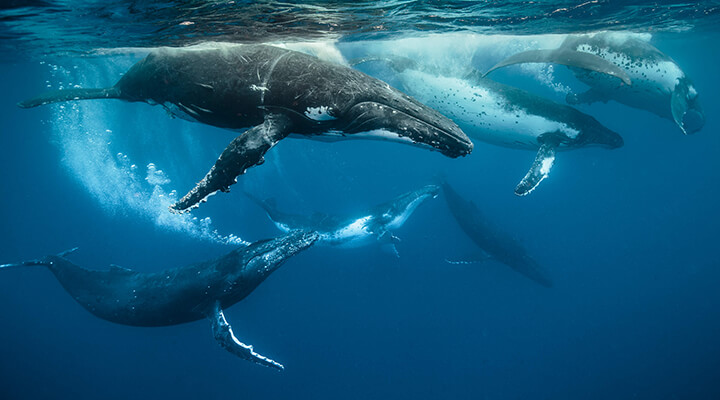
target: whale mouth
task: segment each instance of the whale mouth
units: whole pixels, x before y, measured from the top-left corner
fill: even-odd
[[[355,104],[348,112],[347,116],[350,122],[342,131],[359,136],[368,133],[368,137],[372,137],[429,146],[434,149],[451,158],[455,158],[469,154],[473,148],[473,144],[467,136],[455,123],[436,112],[420,104],[409,103],[409,107],[398,107],[399,104],[388,105],[378,102],[367,101]],[[388,132],[394,134],[388,136]]]

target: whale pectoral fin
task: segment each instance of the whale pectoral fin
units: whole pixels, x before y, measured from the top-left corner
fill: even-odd
[[[495,70],[510,65],[526,63],[552,63],[575,67],[606,74],[621,79],[626,85],[631,85],[631,80],[627,72],[615,64],[591,53],[565,49],[554,49],[550,50],[531,50],[515,54],[498,63],[487,71],[484,76]]]
[[[381,250],[386,253],[396,258],[400,258],[400,255],[394,243],[385,243],[381,245]]]
[[[395,256],[396,258],[400,258],[400,256],[396,246],[396,244],[401,242],[400,238],[394,235],[390,231],[384,230],[378,235],[377,239],[380,244],[382,251],[391,255]]]
[[[515,189],[515,194],[519,196],[525,196],[534,190],[539,184],[543,180],[547,177],[555,159],[555,155],[556,143],[551,143],[547,142],[541,144],[533,164],[527,173]]]
[[[236,182],[239,175],[244,174],[247,169],[255,165],[262,163],[264,154],[272,147],[289,134],[292,125],[289,118],[280,114],[268,114],[263,124],[254,127],[246,131],[237,137],[230,143],[217,160],[215,164],[201,181],[179,201],[170,207],[171,211],[178,212],[183,212],[198,206],[201,202],[206,201],[207,197],[219,191],[225,192],[229,191],[229,187]]]
[[[682,131],[686,135],[688,134],[684,126],[683,120],[686,113],[689,107],[687,99],[687,86],[683,85],[677,85],[671,96],[671,111],[673,119],[677,125]]]
[[[247,345],[239,341],[235,336],[231,327],[228,323],[220,306],[217,302],[211,315],[208,316],[212,323],[212,329],[214,337],[221,347],[233,354],[239,357],[252,362],[282,371],[285,367],[281,364],[273,360],[259,354],[254,351],[252,345]]]

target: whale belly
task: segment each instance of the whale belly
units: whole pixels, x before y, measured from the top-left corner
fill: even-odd
[[[463,79],[431,75],[420,71],[407,71],[400,74],[405,90],[420,101],[444,114],[457,123],[460,127],[471,139],[505,147],[536,150],[539,146],[538,137],[549,132],[561,132],[571,138],[577,136],[579,132],[566,124],[558,121],[551,120],[539,115],[530,113],[509,101],[501,94],[489,88],[474,84]]]

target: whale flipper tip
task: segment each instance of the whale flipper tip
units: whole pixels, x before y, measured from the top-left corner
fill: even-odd
[[[550,143],[546,143],[541,145],[533,164],[521,181],[516,187],[514,193],[519,196],[525,196],[531,193],[548,175],[553,165],[555,158],[555,145]]]
[[[247,345],[239,341],[235,336],[231,327],[227,321],[221,308],[218,301],[213,309],[213,315],[209,316],[212,322],[212,326],[213,334],[219,345],[231,353],[246,360],[281,371],[284,371],[284,366],[277,362],[260,354],[256,353],[251,345]]]

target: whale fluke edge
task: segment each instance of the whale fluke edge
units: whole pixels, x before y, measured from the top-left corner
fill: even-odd
[[[121,93],[119,89],[114,86],[109,88],[88,88],[66,89],[50,91],[37,96],[17,103],[17,106],[21,108],[32,108],[44,105],[60,102],[77,100],[98,99],[121,99]]]

